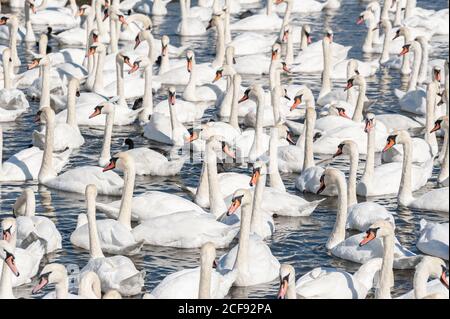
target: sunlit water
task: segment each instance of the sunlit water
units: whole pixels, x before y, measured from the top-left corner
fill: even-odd
[[[267,242],[273,253],[281,263],[288,263],[295,267],[297,278],[317,266],[334,267],[352,272],[360,268],[357,264],[333,257],[325,248],[325,244],[334,224],[336,212],[335,200],[330,198],[323,202],[310,218],[276,218],[276,232]],[[40,186],[35,181],[24,183],[1,183],[1,218],[11,215],[12,204],[25,186],[32,186],[36,193],[37,213],[50,217],[56,224],[63,237],[63,249],[43,258],[41,266],[51,262],[78,265],[81,269],[89,259],[88,253],[72,246],[69,240],[70,234],[75,228],[78,214],[85,211],[85,202],[82,195],[61,192]],[[336,43],[353,46],[348,57],[369,60],[373,60],[377,55],[363,55],[361,49],[366,29],[354,23],[365,5],[356,0],[343,0],[341,8],[335,11],[302,15],[294,14],[294,25],[300,25],[306,22],[312,26],[314,40],[320,39],[325,25],[334,29]],[[140,255],[132,258],[138,269],[146,269],[145,291],[151,291],[165,276],[181,269],[198,266],[199,251],[146,246]],[[419,231],[420,218],[438,222],[448,221],[448,216],[426,211],[414,211],[407,209],[398,209],[395,195],[373,199],[396,213],[396,234],[403,246],[417,253],[415,245]],[[398,112],[398,101],[393,92],[395,88],[405,89],[407,79],[401,79],[399,72],[381,69],[374,77],[368,79],[368,97],[377,101],[371,108],[375,113]],[[211,61],[214,55],[215,33],[211,31],[206,36],[182,39],[174,34],[179,18],[175,16],[154,18],[155,35],[168,34],[173,45],[189,45],[195,52],[198,63]],[[167,178],[151,177],[136,177],[135,195],[151,190],[165,191],[188,197],[179,188],[179,184],[192,186],[197,184],[202,164],[186,163],[179,176]],[[30,145],[32,131],[38,128],[32,119],[39,103],[31,102],[32,108],[14,123],[2,123],[4,134],[3,159]],[[103,130],[81,127],[87,142],[82,148],[72,154],[70,162],[64,170],[83,165],[96,165],[101,147]],[[274,298],[278,284],[276,280],[270,283],[252,287],[232,289],[230,298]],[[142,129],[137,125],[125,127],[115,127],[112,142],[112,154],[121,149],[123,137],[131,137],[138,146],[150,146],[149,141],[141,137]],[[395,285],[392,291],[394,297],[412,288],[413,271],[395,271]],[[320,88],[320,76],[283,75],[282,82],[292,84],[307,84],[317,95]],[[439,43],[433,40],[434,51],[430,55],[430,59],[448,57],[448,40]],[[447,0],[428,1],[418,0],[418,6],[430,9],[440,9],[447,6]],[[16,297],[30,297],[31,288],[37,282],[35,277],[31,283],[15,289]],[[282,177],[289,192],[302,196],[294,187],[295,174],[287,174]],[[244,85],[256,82],[268,86],[268,77],[258,77],[244,76]],[[348,172],[348,159],[344,158],[334,161],[332,165]],[[436,186],[437,166],[428,184],[419,193],[424,192]],[[23,62],[31,60],[23,46],[19,45],[19,54]],[[173,2],[168,5],[169,10],[179,11],[179,3]],[[117,199],[99,196],[97,201],[108,202]],[[54,40],[49,39],[52,51],[59,50]],[[165,96],[161,91],[153,97],[159,101]],[[206,118],[212,115],[214,110],[208,110]],[[219,257],[228,250],[218,250]],[[360,174],[364,164],[363,159],[360,163]],[[21,72],[25,69],[26,63],[22,63]],[[47,288],[39,297],[53,288]],[[3,13],[10,10],[4,5]],[[97,218],[105,218],[100,212]],[[315,199],[313,194],[306,199]],[[335,82],[335,86],[344,85]]]

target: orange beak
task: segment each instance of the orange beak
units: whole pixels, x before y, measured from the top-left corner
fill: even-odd
[[[440,82],[441,80],[441,72],[437,72],[439,71],[435,72],[434,71],[434,76],[436,81]]]
[[[235,213],[238,208],[239,208],[241,204],[240,200],[236,199],[232,201],[232,203],[227,212],[227,216],[229,216],[234,213]]]
[[[288,282],[285,280],[284,279],[280,285],[279,291],[277,295],[277,299],[284,299],[286,295],[288,287]]]
[[[227,144],[225,144],[225,146],[223,148],[223,152],[230,157],[234,159],[236,158],[236,157],[235,153],[231,150]]]
[[[215,82],[221,79],[222,77],[222,73],[220,72],[216,72],[215,78],[214,78],[212,82],[214,83]]]
[[[11,234],[10,231],[3,231],[3,240],[8,241],[6,242],[10,242],[11,238]]]
[[[373,125],[371,121],[366,121],[364,132],[367,133],[371,132],[370,131],[373,127]]]
[[[239,103],[241,103],[249,99],[248,95],[244,95],[238,102]]]
[[[29,70],[30,70],[38,66],[39,64],[40,63],[36,60],[33,60],[30,64],[29,63],[27,67],[28,69]]]
[[[128,74],[131,74],[137,71],[139,68],[138,64],[133,64],[132,67],[130,63],[131,68],[128,72]]]
[[[17,268],[15,263],[15,259],[13,255],[9,254],[5,260],[5,262],[16,277],[18,277],[20,275]]]
[[[290,111],[292,111],[296,109],[298,105],[300,105],[302,101],[301,98],[297,97],[296,98],[295,96],[294,101],[290,109]]]
[[[277,57],[277,51],[272,51],[271,58],[272,61],[276,59]]]
[[[198,139],[198,137],[199,137],[197,133],[193,132],[190,136],[186,138],[186,142],[189,143],[190,143]]]
[[[93,113],[89,116],[89,119],[93,118],[101,114],[101,111],[100,110],[96,108]]]
[[[170,106],[171,104],[172,106],[175,105],[176,100],[175,96],[171,95],[169,95],[168,101]]]
[[[389,139],[388,143],[387,143],[382,152],[385,152],[391,148],[395,145],[395,141],[393,139]]]
[[[325,190],[326,186],[325,184],[323,174],[322,177],[320,179],[320,184],[319,188],[316,193],[316,194],[320,194]]]
[[[406,47],[403,47],[401,53],[400,51],[399,56],[402,56],[408,53],[409,51],[410,50]]]
[[[444,271],[443,271],[440,278],[441,283],[448,289],[449,289],[449,283],[446,276],[446,272]]]
[[[338,148],[338,149],[334,155],[332,157],[334,158],[343,154],[342,148]]]
[[[430,132],[431,133],[435,132],[441,129],[441,126],[439,122],[438,121]]]
[[[365,245],[371,241],[376,238],[376,236],[374,232],[370,231],[369,230],[366,234],[366,235],[360,243],[359,246],[361,247]]]
[[[96,48],[89,48],[87,53],[86,56],[87,57],[94,55],[96,50],[94,49]]]
[[[76,15],[79,16],[80,16],[84,15],[85,9],[79,9]]]
[[[163,45],[165,46],[162,46],[162,53],[161,51],[162,56],[166,56],[167,54],[168,49],[167,45]]]
[[[124,26],[125,24],[125,26],[129,24],[127,23],[124,16],[119,16],[119,22],[121,22]]]
[[[340,112],[339,110],[339,116],[349,119],[352,119],[346,114],[345,110],[341,110]]]
[[[359,17],[357,21],[356,22],[357,25],[359,25],[363,23],[364,22],[364,18],[363,17]]]
[[[30,8],[34,15],[35,13],[36,15],[37,10],[34,4],[30,4]]]
[[[42,290],[48,283],[48,279],[45,277],[41,277],[39,284],[33,288],[32,293],[33,294],[35,294]]]
[[[345,91],[346,91],[353,87],[353,82],[351,81],[347,81],[347,84],[344,90]]]
[[[283,64],[283,69],[285,72],[290,73],[290,70],[286,64]]]
[[[289,33],[288,31],[284,31],[282,40],[283,42],[287,42],[288,41],[288,37]]]
[[[257,181],[259,180],[260,174],[259,170],[255,170],[252,175],[249,185],[252,187],[256,185]]]
[[[117,166],[115,166],[115,162],[113,161],[111,161],[108,165],[104,167],[102,171],[105,172],[113,169]]]
[[[307,43],[310,44],[312,43],[312,38],[313,37],[309,36],[307,38]]]
[[[190,72],[192,71],[192,61],[191,59],[187,59],[187,71]]]

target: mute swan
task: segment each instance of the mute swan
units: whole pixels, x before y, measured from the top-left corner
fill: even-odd
[[[10,48],[5,48],[2,53],[3,67],[3,78],[4,88],[0,89],[0,122],[4,122],[13,121],[22,114],[29,108],[29,104],[23,92],[17,89],[13,88],[11,76],[12,72],[12,66],[10,65],[11,53]]]
[[[13,67],[17,67],[21,65],[21,62],[18,56],[17,49],[17,44],[18,24],[19,26],[18,18],[14,15],[10,15],[12,16],[1,16],[0,19],[0,26],[3,25],[7,25],[9,29],[9,34],[10,34],[8,47],[10,48],[11,62],[11,63]]]
[[[344,174],[335,168],[327,168],[321,178],[321,185],[318,191],[318,194],[329,185],[336,185],[338,192],[338,209],[336,221],[332,233],[329,238],[326,245],[327,249],[335,256],[347,260],[359,263],[364,263],[373,258],[377,258],[383,256],[383,245],[380,240],[371,242],[370,244],[363,247],[359,246],[359,242],[363,239],[365,233],[360,233],[345,239],[345,231],[348,213],[347,212],[348,207],[347,202],[347,186]],[[400,269],[407,269],[413,266],[418,257],[408,250],[403,247],[394,236],[392,236],[395,241],[395,248],[392,249],[395,253],[394,267]],[[387,222],[392,229],[393,227],[389,222]]]
[[[383,206],[373,202],[357,202],[356,193],[356,179],[359,157],[356,144],[350,140],[345,140],[337,147],[337,151],[333,158],[342,155],[348,155],[350,158],[350,165],[347,190],[348,192],[348,214],[346,228],[362,231],[366,230],[371,224],[380,219],[389,220],[391,224],[395,225],[394,219],[391,213]],[[366,126],[371,125],[370,119],[368,119]]]
[[[17,199],[13,206],[13,213],[16,218],[17,230],[17,243],[19,247],[24,243],[34,236],[41,239],[45,242],[45,253],[47,254],[62,248],[62,238],[60,233],[52,220],[44,216],[35,216],[35,196],[33,190],[29,187],[23,190],[21,194]]]
[[[44,242],[38,239],[29,244],[25,249],[17,247],[17,224],[15,218],[9,217],[3,219],[1,223],[2,233],[2,238],[12,245],[12,247],[16,247],[14,251],[14,256],[13,260],[17,268],[15,271],[11,266],[11,262],[7,257],[4,262],[14,271],[16,276],[12,277],[12,286],[16,287],[30,282],[30,279],[38,273],[40,262],[45,252],[45,246]]]
[[[89,242],[90,258],[87,264],[81,271],[81,275],[87,272],[92,271],[96,273],[99,277],[101,282],[101,290],[105,292],[111,289],[117,290],[121,295],[130,296],[140,293],[144,284],[145,270],[138,271],[130,259],[121,255],[117,255],[110,257],[105,257],[102,251],[95,216],[95,203],[97,194],[95,185],[90,184],[86,186],[86,194],[89,235]]]
[[[213,242],[216,247],[227,247],[236,235],[239,229],[235,226],[229,226],[215,220],[216,217],[224,214],[226,207],[222,197],[218,190],[219,183],[217,178],[216,161],[216,155],[215,150],[219,149],[220,141],[213,136],[208,142],[205,162],[208,162],[208,186],[210,189],[211,214],[206,214],[195,211],[184,211],[148,219],[132,230],[136,240],[144,240],[146,244],[183,248],[195,248],[200,247],[205,243],[209,241]],[[172,231],[167,232],[168,226]]]
[[[86,17],[85,28],[79,27],[71,28],[58,34],[53,36],[60,45],[75,46],[82,47],[87,45],[89,37],[90,32],[94,27],[95,13],[95,9],[89,5],[84,4],[79,7],[79,9],[76,16],[82,17]]]
[[[10,244],[4,240],[0,240],[0,257],[2,261],[3,259],[2,266],[0,282],[0,299],[16,299],[13,293],[12,284],[12,280],[11,273],[18,277],[19,273],[15,263],[15,257],[14,255],[15,247]]]
[[[116,173],[110,172],[103,173],[101,167],[89,166],[85,166],[73,168],[58,176],[53,164],[53,160],[51,156],[53,149],[54,127],[55,116],[53,110],[47,107],[42,109],[41,117],[45,117],[46,127],[46,140],[42,163],[39,171],[38,178],[39,183],[48,187],[68,192],[83,193],[83,189],[88,184],[92,183],[99,187],[101,193],[107,195],[120,195],[122,191],[123,181]],[[105,129],[105,140],[111,136],[107,129]],[[102,155],[110,150],[103,146]],[[94,111],[94,116],[101,112],[96,113]]]
[[[449,245],[449,223],[438,223],[428,222],[424,219],[420,219],[420,235],[416,245],[419,250],[426,254],[449,260],[449,253],[448,249]]]
[[[202,35],[206,33],[206,29],[202,22],[199,19],[190,17],[188,14],[188,9],[186,5],[186,0],[180,0],[180,4],[181,20],[177,28],[177,33],[181,36],[197,36]]]
[[[400,296],[398,299],[448,299],[449,294],[448,289],[448,281],[446,273],[447,269],[446,265],[444,261],[436,257],[424,256],[421,262],[416,267],[413,282],[414,289]],[[431,277],[432,279],[439,278],[429,282],[427,281]]]
[[[31,23],[34,25],[39,25],[50,26],[54,29],[62,30],[69,29],[75,27],[79,24],[79,17],[76,17],[76,15],[78,8],[75,0],[70,0],[71,8],[59,7],[55,8],[47,7],[47,0],[43,0],[40,6],[38,11],[30,17]]]
[[[131,206],[128,200],[130,193],[132,197],[134,188],[135,170],[133,159],[126,153],[118,153],[110,162],[103,170],[104,172],[115,168],[116,166],[124,170],[124,186],[122,194],[121,206],[117,220],[111,219],[104,219],[97,222],[97,228],[102,251],[115,255],[119,254],[130,255],[137,254],[140,250],[142,246],[142,242],[137,242],[134,238],[131,232]],[[88,251],[89,247],[89,229],[88,224],[82,224],[78,223],[76,228],[70,237],[71,243]],[[87,217],[92,219],[92,216]]]
[[[242,31],[255,30],[278,30],[282,25],[282,20],[273,10],[273,0],[266,0],[266,13],[255,14],[240,20],[235,23],[231,24],[231,30],[238,30]],[[289,6],[285,7],[288,8]]]
[[[295,271],[293,267],[287,264],[282,264],[280,270],[280,286],[278,294],[278,299],[295,299],[299,298],[312,299],[365,299],[368,293],[372,288],[375,275],[381,268],[382,258],[374,258],[364,263],[353,275],[343,270],[325,267],[319,267],[315,268],[301,277],[296,282],[295,277]]]
[[[217,270],[224,275],[230,272],[237,272],[237,277],[233,285],[236,286],[251,286],[271,281],[275,279],[278,275],[280,264],[276,258],[272,254],[269,248],[258,235],[251,235],[252,196],[249,190],[243,189],[239,189],[233,194],[232,203],[228,210],[228,214],[232,213],[242,206],[239,239],[239,243],[233,247],[230,251],[219,259]]]
[[[76,100],[76,95],[78,94],[79,82],[77,78],[72,78],[69,82],[67,101],[67,116],[66,123],[57,123],[55,127],[55,132],[54,145],[53,147],[54,151],[63,151],[68,148],[75,149],[83,145],[85,141],[79,129],[77,122],[75,106]],[[39,131],[35,130],[32,134],[32,144],[42,149],[44,148],[45,140],[45,133],[46,129],[44,127]],[[40,116],[39,111],[37,116]]]
[[[401,175],[403,164],[399,162],[394,162],[380,165],[375,168],[375,151],[374,147],[375,141],[375,128],[378,124],[373,114],[369,113],[367,116],[366,126],[365,130],[367,134],[367,154],[364,173],[359,182],[356,189],[358,195],[367,197],[384,195],[397,193],[400,185]],[[417,190],[427,183],[427,181],[431,174],[433,163],[433,159],[421,164],[412,164],[411,155],[412,157],[412,143],[408,143],[410,154],[408,157],[413,169],[413,189]],[[384,151],[388,150],[387,147]]]
[[[236,277],[237,272],[230,272],[224,275],[220,274],[213,266],[215,261],[216,251],[213,243],[207,242],[201,247],[200,258],[200,267],[189,269],[185,269],[171,274],[163,279],[153,290],[151,294],[154,298],[163,299],[169,298],[174,299],[221,299],[226,296]]]
[[[133,11],[150,15],[155,16],[163,16],[168,15],[168,11],[166,7],[166,5],[171,1],[167,0],[152,0],[154,1],[146,0],[140,0],[135,3],[133,7]]]
[[[412,147],[410,134],[405,131],[398,131],[389,136],[387,140],[386,150],[396,144],[402,144],[404,149],[402,170],[401,179],[398,191],[397,199],[399,205],[412,208],[426,210],[445,212],[449,211],[448,195],[449,191],[448,187],[441,188],[432,190],[417,198],[413,197],[412,193],[414,186],[414,180],[412,174],[414,174],[413,167],[411,160]],[[432,173],[422,172],[424,185]]]

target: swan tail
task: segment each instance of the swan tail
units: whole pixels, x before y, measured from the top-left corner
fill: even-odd
[[[119,208],[111,207],[110,205],[102,203],[96,203],[96,209],[105,214],[108,218],[117,219],[119,215]]]
[[[299,212],[299,216],[310,216],[315,210],[320,203],[326,199],[324,198],[322,199],[310,202],[304,205],[300,206],[298,212]]]

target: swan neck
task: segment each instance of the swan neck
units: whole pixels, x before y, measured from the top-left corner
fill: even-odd
[[[322,43],[323,51],[323,62],[322,81],[322,85],[320,93],[319,92],[319,97],[321,97],[329,93],[331,90],[332,85],[331,80],[331,43],[326,39],[324,39]]]
[[[326,245],[328,249],[332,249],[339,244],[345,240],[345,235],[347,216],[347,207],[348,209],[347,200],[347,187],[346,183],[345,178],[342,174],[339,174],[335,177],[338,194],[338,203],[336,220],[334,226],[333,230]]]
[[[201,256],[200,274],[199,289],[199,293],[198,298],[201,299],[210,299],[211,297],[210,293],[211,289],[211,285],[213,268],[212,267],[209,259],[208,258],[204,258],[204,256]]]
[[[239,273],[248,273],[249,265],[249,260],[248,262],[249,254],[249,245],[251,226],[251,222],[252,206],[251,202],[242,205],[241,216],[241,226],[239,236],[239,243],[237,255],[235,262],[234,269],[237,269]]]
[[[12,282],[11,271],[7,265],[6,262],[2,262],[2,268],[0,282],[0,297],[3,298],[14,298],[14,296],[12,286]]]
[[[398,201],[400,205],[406,206],[413,200],[412,191],[412,157],[411,159],[412,153],[412,142],[409,136],[405,138],[403,144],[402,142],[403,148],[403,157],[402,172],[399,190],[398,197]]]
[[[153,102],[152,81],[152,77],[153,79],[152,71],[153,65],[150,61],[150,64],[145,68],[144,73],[144,82],[145,88],[144,86],[143,106],[143,110],[139,115],[140,121],[143,123],[148,122],[149,115],[153,114]]]
[[[415,273],[413,282],[415,299],[423,299],[426,295],[427,297],[427,284],[430,274],[429,270],[426,266],[422,265],[418,265],[418,266]]]
[[[44,107],[50,106],[50,67],[49,63],[45,63],[45,64],[41,66],[42,74],[41,94],[40,105],[40,110]]]
[[[56,283],[55,287],[56,299],[67,299],[68,293],[68,285],[69,287],[68,278],[66,274],[60,281]]]
[[[438,145],[435,133],[430,133],[434,126],[435,117],[436,95],[436,83],[433,81],[427,85],[426,106],[426,126],[424,139],[429,143],[432,148],[437,148]]]
[[[216,27],[217,32],[216,51],[216,55],[215,59],[212,63],[213,67],[219,67],[223,65],[225,56],[225,38],[224,25],[222,19],[219,19],[219,21]]]
[[[238,118],[239,105],[238,103],[239,99],[240,89],[241,82],[239,78],[239,75],[234,75],[233,77],[232,92],[232,100],[231,111],[229,120],[229,124],[233,127],[240,132],[240,130]]]
[[[383,247],[384,249],[383,254],[383,258],[380,275],[380,281],[379,286],[376,290],[375,295],[376,299],[391,299],[391,287],[393,287],[394,283],[393,265],[394,259],[394,235],[388,235],[383,238]]]
[[[216,154],[209,144],[207,149],[206,159],[208,167],[207,171],[208,179],[208,186],[210,206],[210,212],[217,217],[222,215],[228,210],[223,199],[220,189],[217,170],[217,161]]]
[[[129,230],[131,230],[131,219],[132,201],[134,189],[136,171],[135,173],[135,166],[133,160],[129,158],[124,165],[124,186],[122,194],[121,203],[119,212],[118,221],[120,223],[124,226]]]
[[[4,89],[9,90],[12,88],[11,80],[10,67],[9,56],[4,52],[2,56],[3,66],[4,87]]]
[[[372,183],[373,175],[374,175],[375,159],[375,128],[371,128],[367,134],[367,150],[365,168],[363,175],[361,178],[361,182],[363,182],[366,184]]]
[[[252,214],[251,217],[251,233],[259,235],[262,237],[263,231],[262,211],[261,204],[263,200],[263,195],[266,183],[266,174],[261,174],[256,184],[254,193]]]
[[[126,105],[124,90],[124,79],[123,75],[124,69],[124,65],[123,58],[118,56],[116,58],[116,72],[117,72],[116,76],[117,80],[116,85],[117,94],[119,97],[118,105]]]
[[[43,158],[38,176],[38,181],[41,183],[45,182],[49,178],[56,177],[56,173],[53,167],[53,158],[54,136],[54,129],[55,125],[54,120],[54,115],[52,116],[48,116],[46,120],[45,129],[45,143],[44,147]]]
[[[103,142],[102,149],[99,161],[99,165],[102,166],[106,165],[109,160],[111,157],[111,143],[113,127],[115,114],[114,109],[106,114],[106,121],[104,131],[104,137]]]
[[[350,207],[355,204],[357,204],[356,188],[357,170],[358,170],[359,154],[357,148],[353,148],[351,149],[350,160],[350,165],[348,181],[348,207]]]
[[[415,45],[414,48],[415,48],[414,53],[413,69],[410,78],[408,85],[408,92],[412,91],[417,89],[418,77],[422,62],[422,50],[421,50],[419,45]],[[407,55],[409,54],[404,54]]]
[[[384,38],[383,45],[382,55],[380,59],[381,62],[386,62],[389,60],[390,54],[390,49],[392,38],[388,35],[392,33],[391,32],[392,26],[390,22],[388,21],[384,28],[384,32],[385,36]]]
[[[363,116],[364,102],[366,95],[366,84],[365,80],[362,78],[360,79],[359,92],[356,106],[352,119],[353,121],[359,123],[363,120]]]
[[[96,71],[95,75],[94,92],[100,92],[104,89],[103,74],[104,63],[105,55],[106,54],[104,50],[101,50],[97,55]]]
[[[66,123],[72,127],[77,128],[79,127],[77,125],[76,112],[75,106],[76,102],[76,94],[77,88],[76,84],[73,81],[69,83],[67,99],[67,114]]]
[[[102,250],[101,251],[100,241],[97,229],[96,218],[96,205],[95,207],[96,196],[93,194],[87,194],[87,214],[89,234],[89,247],[90,257],[93,259],[100,258],[104,257]]]
[[[282,192],[286,192],[286,189],[279,172],[278,163],[278,129],[273,127],[271,134],[270,142],[269,147],[269,168],[268,166],[270,178],[270,187],[278,189]]]
[[[314,159],[313,145],[314,141],[313,142],[314,134],[314,129],[316,118],[316,112],[313,106],[312,106],[307,102],[306,110],[305,137],[305,149],[304,156],[303,171],[309,168],[315,166]]]

